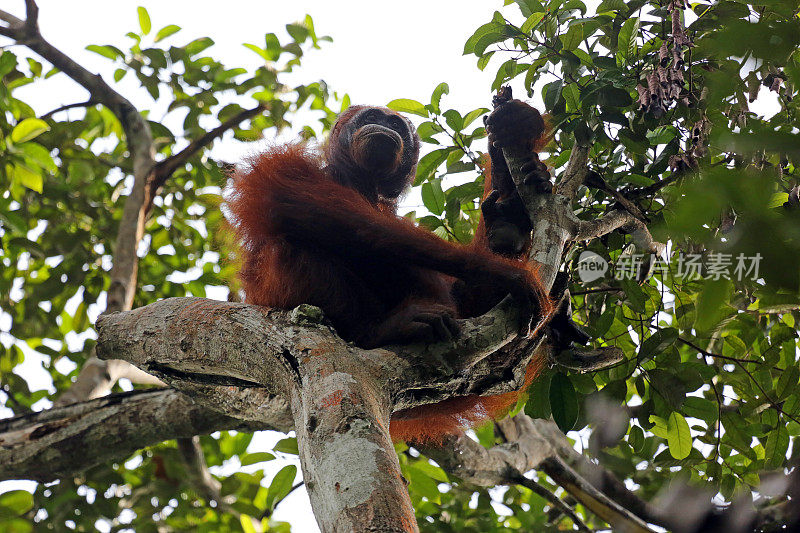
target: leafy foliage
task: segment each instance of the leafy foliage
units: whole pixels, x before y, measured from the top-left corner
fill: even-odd
[[[0,380],[6,408],[18,415],[43,406],[67,388],[94,347],[93,322],[108,289],[113,240],[130,184],[131,162],[120,123],[111,111],[91,102],[83,108],[39,115],[17,93],[26,84],[45,84],[57,72],[6,47],[0,55],[0,173],[0,308],[5,318],[0,349]],[[160,159],[174,154],[212,128],[260,102],[269,110],[233,128],[233,138],[248,142],[290,126],[296,113],[312,111],[323,132],[335,120],[325,82],[291,86],[283,81],[309,50],[330,39],[316,35],[311,17],[286,27],[290,39],[282,43],[274,33],[267,34],[263,45],[245,45],[263,57],[263,64],[254,70],[228,66],[211,56],[211,38],[184,38],[176,24],[156,30],[145,8],[138,8],[139,30],[127,34],[129,46],[93,45],[86,48],[108,59],[115,82],[133,76],[152,98],[152,110],[146,110]],[[25,491],[0,495],[0,530],[29,532],[34,522],[37,528],[93,530],[95,521],[102,520],[115,529],[126,527],[153,532],[160,524],[173,530],[238,531],[253,525],[207,503],[190,485],[174,442],[143,450],[126,463],[95,468],[80,478],[63,480],[54,486],[39,486],[32,501]],[[139,282],[134,307],[172,296],[205,296],[208,290],[230,288],[236,268],[224,230],[224,218],[219,208],[228,162],[214,160],[204,148],[172,175],[154,205],[139,252]],[[251,435],[226,433],[201,439],[209,465],[218,466],[232,457],[239,457],[251,472],[222,476],[222,493],[239,513],[258,519],[286,496],[294,481],[296,466],[285,467],[271,481],[256,464],[276,458],[270,454],[245,454]],[[43,369],[53,386],[31,390],[28,382],[14,371],[33,350],[44,357]],[[318,134],[310,127],[303,131],[308,138]],[[288,525],[273,524],[276,530],[288,530]]]
[[[561,428],[589,440],[585,451],[621,479],[632,481],[645,501],[680,481],[698,486],[728,501],[738,497],[754,497],[766,472],[785,472],[798,455],[793,441],[800,432],[797,347],[798,293],[798,152],[796,86],[800,72],[800,27],[795,3],[705,2],[621,2],[605,0],[593,10],[579,0],[506,0],[506,8],[497,12],[467,40],[463,53],[477,56],[479,69],[498,64],[493,89],[511,83],[542,99],[552,128],[548,164],[560,174],[576,142],[591,143],[590,167],[596,177],[573,205],[579,217],[591,220],[619,206],[610,190],[634,202],[659,241],[669,243],[669,261],[643,257],[638,279],[624,279],[625,263],[633,267],[629,236],[617,232],[571,250],[568,261],[574,269],[581,251],[592,250],[613,265],[607,276],[588,283],[575,276],[571,288],[577,320],[593,335],[595,345],[613,345],[625,351],[627,361],[612,369],[587,375],[550,371],[534,384],[524,411],[533,417],[554,418]],[[481,127],[467,133],[456,110],[441,111],[441,98],[449,89],[445,83],[435,89],[430,104],[393,102],[429,119],[419,127],[424,140],[436,146],[421,159],[418,176],[429,215],[418,220],[444,237],[460,241],[476,219],[477,182],[444,188],[442,179],[464,170],[474,170],[482,155],[471,148],[486,134]],[[438,493],[416,492],[429,501],[416,507],[424,531],[477,531],[540,530],[524,520],[542,516],[546,503],[523,495],[524,489],[510,489],[489,508],[486,494],[451,483]],[[477,432],[486,446],[499,442],[490,427]],[[759,257],[760,272],[746,271],[747,258]],[[700,266],[695,277],[686,267],[693,255]],[[759,509],[779,500],[759,499]],[[590,527],[598,519],[583,512]],[[640,284],[649,266],[653,274]]]

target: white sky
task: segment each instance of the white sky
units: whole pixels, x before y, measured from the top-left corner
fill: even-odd
[[[449,82],[451,93],[443,98],[443,105],[465,111],[490,104],[494,62],[483,73],[476,68],[476,56],[462,56],[464,42],[478,26],[489,21],[494,10],[502,9],[502,0],[454,0],[387,2],[360,0],[228,1],[188,0],[151,1],[107,0],[39,0],[41,32],[50,42],[94,72],[113,82],[111,62],[85,49],[88,44],[113,44],[125,50],[130,41],[123,34],[138,30],[136,6],[146,6],[152,21],[152,34],[166,24],[177,24],[184,29],[168,41],[181,44],[206,35],[217,44],[207,52],[230,66],[256,67],[261,59],[241,45],[246,42],[262,45],[264,33],[274,32],[286,43],[285,24],[313,16],[317,35],[330,35],[335,40],[305,55],[294,79],[303,84],[324,79],[332,90],[349,94],[353,103],[383,105],[396,98],[412,98],[427,104],[433,89],[442,81]],[[85,100],[87,93],[61,74],[43,83],[23,88],[16,93],[41,114],[62,105]],[[304,490],[298,489],[276,509],[275,518],[292,522],[294,532],[309,533],[318,531]],[[52,387],[41,366],[42,357],[26,349],[26,363],[18,373],[30,381],[32,390]],[[215,146],[214,155],[233,161],[258,148],[226,139]],[[124,95],[142,107],[153,107],[148,95],[125,80],[120,86]],[[261,433],[254,440],[250,451],[269,450],[282,435]],[[22,17],[23,0],[4,0],[2,9]],[[291,461],[291,457],[259,465],[268,472],[268,477]],[[0,492],[14,488],[32,488],[32,483],[2,482]],[[509,17],[520,18],[518,9],[510,7],[502,11]],[[224,467],[226,475],[239,469],[237,463]],[[28,55],[22,47],[11,48],[17,55]],[[7,330],[0,320],[0,331]],[[525,94],[518,87],[517,95]]]

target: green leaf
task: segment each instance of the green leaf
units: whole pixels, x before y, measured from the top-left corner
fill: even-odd
[[[18,151],[24,155],[27,166],[34,167],[39,167],[53,174],[57,172],[58,168],[48,150],[41,145],[34,142],[25,142],[16,147]]]
[[[667,421],[655,415],[650,415],[649,420],[654,426],[648,430],[656,436],[664,439],[668,439]]]
[[[436,215],[441,215],[444,211],[446,199],[443,191],[441,187],[441,179],[433,179],[422,184],[421,189],[421,194],[423,203],[427,209]]]
[[[482,71],[485,69],[495,52],[491,51],[482,55],[481,55],[477,63],[478,69]]]
[[[27,491],[21,490],[13,490],[0,495],[0,519],[4,519],[16,517],[21,515],[33,508],[33,495]]]
[[[690,396],[685,399],[682,409],[683,413],[691,417],[702,419],[710,424],[717,420],[719,413],[718,405],[710,400],[703,398]]]
[[[768,434],[765,449],[765,467],[771,469],[778,469],[784,464],[790,441],[790,437],[785,425],[780,425]]]
[[[273,460],[276,458],[273,454],[266,452],[257,452],[253,453],[248,453],[240,457],[241,465],[249,465]]]
[[[645,305],[647,298],[641,288],[635,280],[629,279],[622,279],[620,281],[632,309],[638,313],[644,313],[646,309]]]
[[[633,17],[625,21],[622,26],[618,35],[618,51],[621,56],[626,59],[630,59],[634,57],[638,48],[636,40],[639,34],[640,25],[640,21],[638,17]]]
[[[562,373],[558,373],[553,376],[551,380],[549,394],[550,404],[554,420],[560,429],[565,433],[571,430],[577,421],[579,409],[577,395],[573,386],[568,376]]]
[[[112,60],[116,60],[118,58],[123,56],[118,50],[113,47],[106,45],[88,45],[85,50],[91,51]]]
[[[466,129],[475,119],[491,111],[487,108],[480,108],[472,111],[463,117],[462,129]]]
[[[790,366],[783,371],[778,381],[775,389],[777,396],[776,400],[782,400],[792,394],[796,390],[798,382],[800,378],[800,369],[796,366]]]
[[[678,337],[678,330],[674,328],[665,328],[655,332],[649,337],[642,342],[639,352],[639,364],[641,364],[658,354],[674,343]]]
[[[557,80],[547,84],[543,88],[543,98],[545,105],[548,110],[554,109],[561,95],[563,85],[563,81]]]
[[[720,484],[720,491],[724,498],[728,500],[732,499],[734,495],[736,486],[736,477],[730,474],[725,474],[722,478]]]
[[[725,310],[733,289],[731,281],[724,279],[717,280],[706,280],[701,294],[699,295],[696,310],[696,315],[695,328],[701,332],[707,332],[720,321],[725,314]]]
[[[440,467],[430,463],[426,460],[421,460],[413,465],[413,467],[423,472],[435,480],[444,483],[449,482],[449,478],[444,470]]]
[[[11,134],[11,140],[15,143],[22,143],[30,140],[45,132],[51,130],[47,123],[40,119],[36,118],[26,118],[14,127]]]
[[[680,409],[686,398],[686,387],[683,381],[668,370],[656,368],[648,372],[651,382],[651,386],[669,405],[673,409]]]
[[[279,452],[295,455],[299,455],[297,440],[295,437],[289,437],[279,441],[273,448],[274,451]]]
[[[180,31],[182,27],[172,24],[170,24],[160,29],[157,33],[154,40],[155,42],[159,42],[176,33]]]
[[[431,101],[431,107],[436,114],[440,114],[440,103],[442,95],[449,94],[449,86],[446,82],[442,82],[435,88],[432,94]]]
[[[387,104],[387,107],[399,112],[410,113],[427,118],[429,115],[427,108],[418,101],[410,99],[395,99]]]
[[[560,37],[563,45],[563,50],[568,51],[576,49],[580,44],[583,39],[583,26],[580,24],[575,24],[565,34]]]
[[[635,452],[641,452],[644,447],[645,443],[645,439],[643,429],[636,425],[631,425],[629,432],[629,436],[628,441],[630,445]]]
[[[264,60],[268,62],[272,61],[272,55],[265,50],[261,48],[256,45],[249,43],[243,43],[243,46],[254,52],[264,59]]]
[[[441,149],[434,150],[421,158],[417,166],[415,185],[421,183],[430,179],[440,165],[444,163],[452,149],[448,148],[443,148]]]
[[[244,533],[258,533],[253,522],[253,518],[249,515],[243,512],[239,517],[239,521],[241,526]]]
[[[294,23],[292,24],[287,24],[286,27],[287,32],[293,40],[297,43],[303,43],[309,36],[309,31],[307,27],[301,24]]]
[[[522,25],[520,29],[523,33],[530,34],[531,32],[539,23],[544,17],[545,13],[541,12],[537,12],[530,15]]]
[[[415,466],[410,466],[404,469],[404,474],[409,481],[409,490],[417,493],[435,503],[440,501],[441,494],[438,488],[438,482],[425,472]]]
[[[43,179],[41,173],[35,172],[23,165],[16,164],[13,168],[13,173],[14,179],[24,186],[39,193],[43,193]]]
[[[685,459],[691,451],[692,447],[692,441],[690,429],[688,424],[683,416],[676,412],[672,412],[667,420],[667,439],[670,452],[673,458],[680,460]]]
[[[464,127],[463,123],[463,119],[460,115],[456,110],[451,109],[444,112],[443,115],[448,126],[455,132],[460,132]]]
[[[140,6],[137,9],[139,24],[143,34],[146,35],[151,31],[151,20],[146,8]]]
[[[544,374],[536,379],[532,384],[528,390],[528,399],[525,406],[525,413],[532,418],[539,418],[546,419],[552,415],[550,404],[549,393],[550,389],[551,377],[549,374]]]
[[[266,509],[272,509],[290,492],[297,473],[297,467],[294,465],[287,465],[276,474],[273,479],[268,490],[268,494],[266,500]]]
[[[467,55],[476,52],[476,45],[483,39],[490,35],[497,34],[499,30],[502,26],[493,20],[493,21],[479,27],[468,39],[465,44],[463,51],[463,55]],[[476,54],[481,56],[482,54]]]
[[[191,57],[200,53],[210,47],[213,46],[214,42],[213,40],[207,37],[203,37],[194,40],[184,46],[184,48],[188,56]]]

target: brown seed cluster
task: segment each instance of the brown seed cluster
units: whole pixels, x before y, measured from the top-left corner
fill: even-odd
[[[684,53],[692,43],[685,30],[681,16],[681,12],[685,7],[684,0],[671,0],[669,7],[670,15],[672,22],[672,30],[668,39],[663,42],[659,50],[659,61],[645,76],[644,82],[636,87],[639,97],[639,110],[651,114],[657,118],[661,117],[674,102],[679,102],[685,105],[689,106],[688,91],[685,87],[684,70],[685,64]]]

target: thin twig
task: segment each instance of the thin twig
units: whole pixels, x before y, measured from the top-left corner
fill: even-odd
[[[64,111],[75,108],[82,107],[90,107],[95,105],[99,102],[91,99],[84,102],[78,102],[61,106],[48,112],[44,114],[39,118],[46,119],[59,112]]]
[[[150,184],[151,198],[155,193],[177,169],[184,165],[188,159],[210,143],[221,136],[226,132],[242,122],[259,114],[268,108],[264,103],[259,103],[256,107],[242,111],[200,137],[192,141],[181,151],[176,154],[157,163],[154,169],[153,178]]]
[[[579,531],[591,531],[570,506],[569,506],[558,497],[542,485],[531,479],[527,478],[520,474],[510,475],[510,481],[516,484],[521,485],[543,498],[555,508],[571,519]]]

